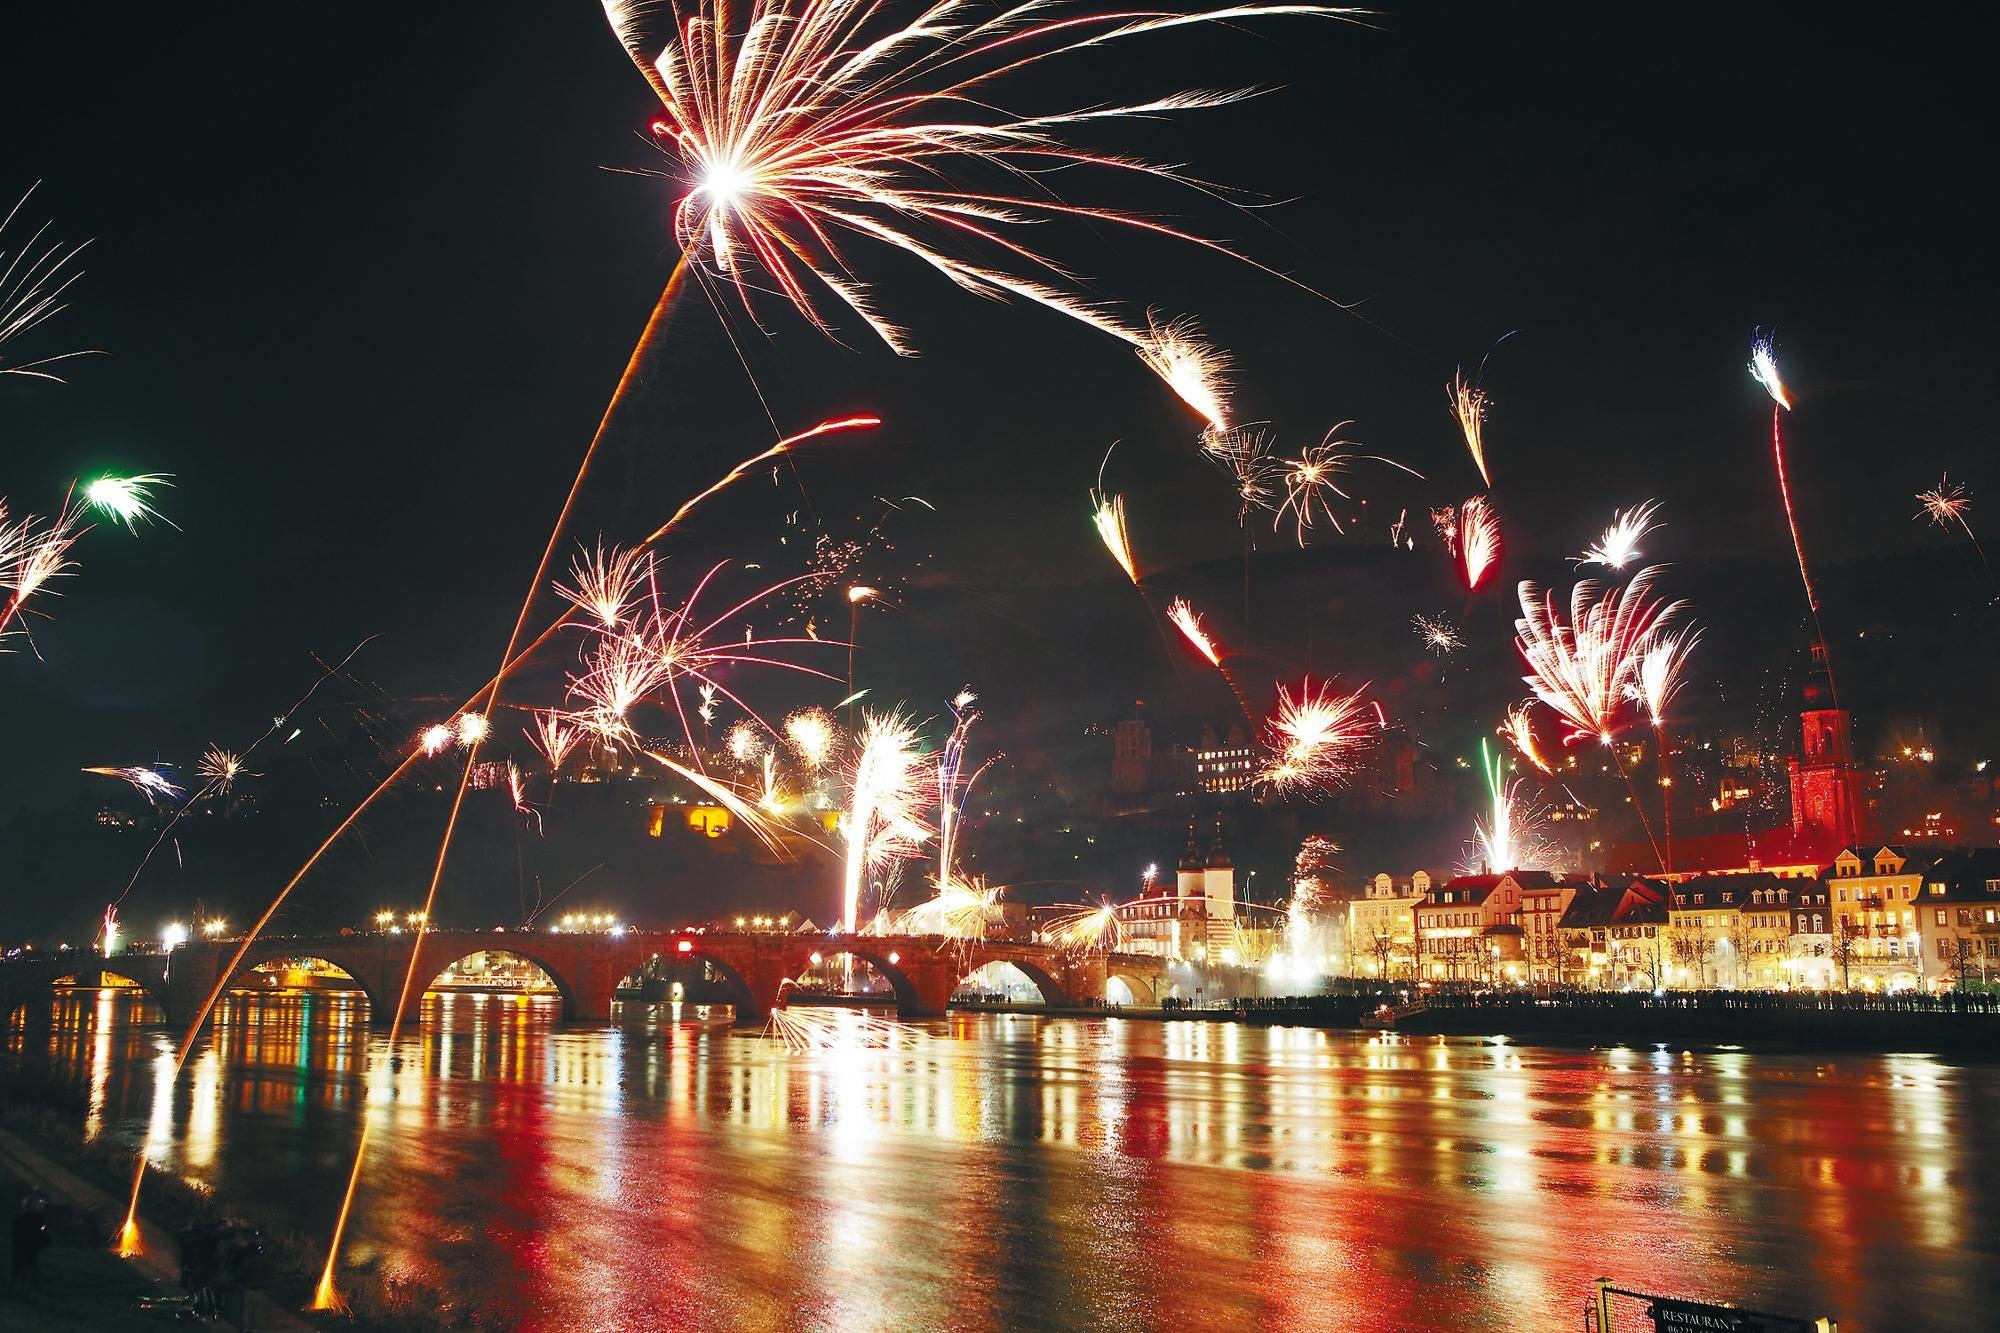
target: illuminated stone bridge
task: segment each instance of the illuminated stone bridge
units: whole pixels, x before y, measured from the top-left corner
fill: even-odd
[[[479,953],[503,953],[531,962],[549,977],[560,996],[564,1020],[608,1021],[620,985],[645,973],[707,977],[718,1002],[733,1003],[740,1020],[759,1020],[784,1000],[788,986],[814,968],[821,976],[847,956],[867,963],[887,982],[902,1016],[943,1014],[954,991],[983,966],[1010,963],[1032,982],[1050,1007],[1080,1007],[1102,1002],[1111,979],[1122,981],[1136,1006],[1154,1007],[1178,985],[1190,995],[1202,983],[1194,969],[1159,957],[1116,953],[1077,955],[1038,943],[1005,940],[955,941],[938,937],[708,932],[545,933],[465,931],[439,928],[421,933],[262,937],[237,959],[238,939],[191,942],[167,954],[127,953],[109,959],[87,952],[18,956],[0,963],[0,1009],[8,1019],[18,1006],[46,1002],[57,984],[95,985],[106,975],[130,979],[162,1007],[169,1022],[186,1023],[227,971],[230,987],[255,988],[257,967],[286,959],[320,959],[345,973],[369,1000],[372,1024],[387,1026],[414,946],[421,944],[415,975],[426,985],[452,965]]]

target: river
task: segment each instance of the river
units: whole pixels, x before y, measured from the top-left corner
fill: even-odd
[[[127,994],[82,992],[8,1033],[9,1060],[74,1078],[89,1094],[83,1130],[148,1149],[156,1163],[262,1203],[265,1224],[328,1235],[367,1103],[376,1117],[344,1261],[444,1291],[499,1326],[539,1329],[1577,1329],[1595,1277],[1632,1287],[1839,1320],[1844,1331],[1993,1329],[2000,1318],[2000,1064],[1772,1050],[1559,1047],[1214,1023],[963,1015],[894,1033],[890,1046],[801,1051],[666,1007],[635,1009],[611,1029],[558,1026],[550,1002],[520,996],[434,995],[393,1069],[359,999],[327,994],[232,998],[180,1082],[170,1083],[171,1039]]]

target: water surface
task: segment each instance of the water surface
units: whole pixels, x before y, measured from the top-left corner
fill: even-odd
[[[448,1292],[503,1325],[537,1329],[938,1328],[1576,1329],[1593,1279],[1841,1321],[1843,1331],[1992,1329],[2000,1285],[2000,1066],[1904,1055],[1526,1046],[1464,1038],[1405,1038],[1229,1024],[968,1015],[918,1026],[890,1048],[805,1053],[664,1007],[631,1012],[617,1028],[561,1028],[549,1004],[523,997],[433,996],[393,1068],[359,998],[327,995],[234,997],[179,1083],[170,1085],[171,1039],[126,995],[81,993],[8,1034],[10,1059],[74,1076],[89,1092],[84,1130],[147,1149],[157,1163],[261,1204],[265,1223],[328,1235],[367,1103],[377,1116],[345,1259]]]

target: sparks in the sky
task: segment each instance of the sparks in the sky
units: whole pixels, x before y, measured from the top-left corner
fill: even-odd
[[[1477,591],[1497,567],[1501,544],[1498,519],[1486,497],[1476,495],[1457,507],[1448,506],[1432,511],[1433,522],[1449,553],[1457,563],[1461,580],[1469,591]]]
[[[68,553],[87,528],[83,521],[84,510],[76,503],[73,490],[65,499],[54,519],[45,521],[32,513],[10,523],[4,501],[0,499],[0,588],[7,593],[0,605],[0,646],[4,646],[8,632],[13,628],[30,599],[53,579],[70,574],[76,568]]]
[[[1412,623],[1420,638],[1427,648],[1441,656],[1448,655],[1462,647],[1464,641],[1456,629],[1444,617],[1419,614],[1412,617]]]
[[[1193,647],[1213,665],[1220,667],[1222,662],[1222,652],[1202,623],[1200,616],[1185,597],[1176,597],[1169,605],[1167,617]]]
[[[1325,790],[1351,775],[1379,727],[1379,715],[1365,696],[1366,686],[1344,693],[1324,683],[1316,687],[1309,678],[1302,682],[1296,697],[1279,685],[1276,709],[1265,724],[1265,742],[1270,754],[1259,777],[1278,791]]]
[[[593,617],[601,628],[614,628],[623,622],[627,608],[650,569],[650,558],[639,548],[607,548],[601,542],[594,548],[581,548],[572,562],[569,585],[556,584],[556,593],[579,610]]]
[[[104,476],[89,483],[84,489],[84,501],[94,509],[125,525],[129,531],[135,531],[137,522],[155,520],[172,523],[161,517],[151,504],[153,489],[172,485],[168,474],[146,474],[132,477]]]
[[[1273,441],[1265,431],[1250,426],[1224,431],[1211,430],[1203,433],[1201,447],[1204,456],[1231,478],[1239,503],[1239,524],[1246,524],[1252,512],[1273,507],[1277,501],[1279,485],[1285,473],[1285,466],[1272,456]]]
[[[1140,581],[1127,533],[1123,496],[1108,496],[1099,491],[1093,491],[1091,496],[1093,523],[1104,545],[1135,587]]]
[[[1624,689],[1627,697],[1641,706],[1647,715],[1650,725],[1657,730],[1664,726],[1666,712],[1681,688],[1681,678],[1687,659],[1700,640],[1700,630],[1691,624],[1670,629],[1656,629],[1639,651]]]
[[[237,755],[217,745],[210,744],[204,751],[197,762],[196,773],[208,790],[215,794],[226,796],[232,791],[239,778],[245,775],[243,760]]]
[[[1586,549],[1574,562],[1578,564],[1600,564],[1615,570],[1622,569],[1639,555],[1639,544],[1654,526],[1652,519],[1660,506],[1658,501],[1650,500],[1632,508],[1615,511],[1612,522],[1596,544]]]
[[[849,805],[841,820],[840,832],[846,847],[842,905],[842,929],[850,935],[857,928],[862,890],[867,872],[896,860],[916,856],[932,833],[920,816],[930,803],[929,782],[916,725],[898,711],[885,714],[865,713],[855,745],[849,784]]]
[[[1950,482],[1947,472],[1935,489],[1918,493],[1915,497],[1921,507],[1914,517],[1919,519],[1928,518],[1942,530],[1955,522],[1971,537],[1971,532],[1966,518],[1971,502],[1971,492],[1963,485]]]
[[[530,744],[542,757],[552,779],[560,774],[569,756],[582,739],[581,734],[560,712],[552,708],[533,711],[533,730],[527,734]]]
[[[418,742],[420,749],[428,756],[435,756],[451,746],[455,737],[455,731],[450,725],[439,723],[427,727],[420,735]]]
[[[1516,621],[1517,645],[1530,672],[1523,678],[1537,698],[1571,725],[1570,740],[1597,739],[1608,746],[1620,725],[1619,711],[1644,656],[1661,627],[1684,609],[1683,602],[1664,603],[1652,595],[1652,585],[1662,569],[1657,566],[1640,570],[1627,585],[1606,585],[1585,579],[1572,588],[1567,621],[1553,591],[1545,592],[1524,580],[1518,590],[1522,616]]]
[[[1186,318],[1161,322],[1149,313],[1146,332],[1136,347],[1140,357],[1185,403],[1207,422],[1210,429],[1221,432],[1230,429],[1229,401],[1231,361],[1227,354],[1204,342],[1194,321]]]
[[[1514,704],[1507,712],[1499,729],[1499,734],[1508,740],[1518,755],[1543,773],[1552,775],[1555,769],[1542,754],[1533,728],[1532,705],[1526,701]]]
[[[1282,460],[1277,464],[1284,490],[1272,527],[1275,532],[1289,513],[1295,523],[1295,540],[1303,547],[1307,530],[1321,517],[1338,532],[1345,532],[1329,497],[1350,498],[1338,481],[1356,461],[1381,462],[1416,476],[1414,470],[1383,456],[1352,453],[1350,443],[1335,436],[1351,422],[1342,422],[1330,431],[1320,444],[1304,449],[1298,458]]]
[[[17,361],[11,359],[8,344],[64,309],[64,293],[80,275],[73,262],[87,243],[71,246],[44,242],[49,224],[36,229],[17,245],[6,234],[32,193],[32,186],[0,221],[0,374],[61,381],[48,367],[86,352],[73,352]]]
[[[815,772],[824,767],[833,755],[837,740],[837,733],[833,718],[825,709],[815,706],[793,712],[786,718],[784,726],[786,737],[806,770]]]
[[[142,766],[101,766],[83,768],[84,772],[122,780],[147,797],[150,803],[156,804],[180,795],[182,790],[160,771]]]
[[[1241,93],[1195,92],[1026,115],[1000,111],[1005,79],[1077,52],[1179,27],[1289,15],[1349,18],[1349,12],[1306,4],[1239,4],[1197,13],[1094,11],[1060,1],[977,10],[951,0],[919,6],[905,18],[891,18],[886,0],[754,0],[740,12],[717,0],[670,8],[634,0],[603,0],[611,27],[662,103],[652,133],[686,187],[672,217],[676,240],[703,276],[730,284],[747,306],[757,290],[774,291],[818,328],[831,332],[834,308],[846,307],[898,353],[912,350],[907,334],[877,312],[868,286],[854,276],[852,241],[871,241],[911,255],[963,289],[989,297],[1032,301],[1143,348],[1149,333],[1084,294],[1059,264],[1030,247],[1037,225],[1059,218],[1174,237],[1232,254],[1223,247],[1137,213],[1067,203],[1049,183],[1078,169],[1149,176],[1207,189],[1181,171],[1079,146],[1070,137],[1093,124],[1229,105]],[[647,20],[671,17],[654,36]]]
[[[1049,944],[1067,953],[1082,955],[1116,952],[1122,943],[1123,929],[1114,905],[1107,903],[1094,907],[1084,907],[1052,917],[1042,928],[1043,939]]]
[[[456,738],[460,744],[470,747],[483,742],[490,732],[490,723],[483,714],[471,710],[459,715],[454,724],[455,728]]]
[[[1492,483],[1485,453],[1483,430],[1487,401],[1485,391],[1476,383],[1466,381],[1461,368],[1446,388],[1453,415],[1460,428],[1469,452],[1481,475],[1483,484],[1490,488]]]
[[[1774,338],[1758,329],[1753,335],[1752,349],[1749,373],[1768,393],[1779,408],[1790,410],[1793,404],[1780,375],[1775,358]]]

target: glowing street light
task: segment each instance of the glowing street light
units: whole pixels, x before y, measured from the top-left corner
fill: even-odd
[[[395,924],[395,912],[386,909],[375,913],[375,923],[380,927],[389,927]]]
[[[211,939],[218,938],[226,931],[226,922],[218,918],[208,918],[203,925],[203,933]]]

